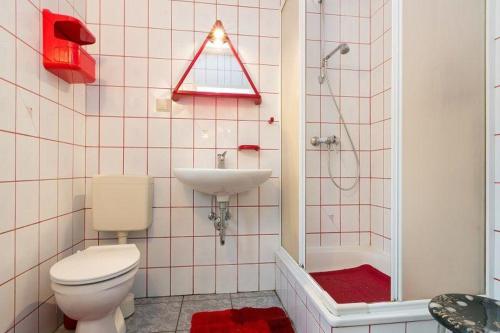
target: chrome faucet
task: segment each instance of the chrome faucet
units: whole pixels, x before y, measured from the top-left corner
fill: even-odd
[[[220,169],[225,169],[225,162],[227,151],[225,151],[222,153],[217,154],[217,168]]]
[[[315,136],[310,139],[310,141],[311,145],[316,146],[318,146],[322,144],[331,145],[338,145],[340,142],[338,138],[334,135],[326,137],[319,137]]]

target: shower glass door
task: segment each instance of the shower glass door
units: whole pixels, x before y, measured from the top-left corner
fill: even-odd
[[[306,190],[305,211],[305,268],[318,283],[324,289],[339,303],[391,301],[391,295],[391,55],[391,1],[361,1],[307,0],[306,13],[306,88],[305,124],[306,128],[305,157],[305,184]]]

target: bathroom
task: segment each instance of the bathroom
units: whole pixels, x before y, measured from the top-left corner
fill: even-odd
[[[403,333],[456,332],[436,318],[436,296],[454,293],[480,296],[474,299],[500,299],[500,222],[498,216],[500,186],[500,35],[500,2],[464,0],[413,1],[391,0],[0,0],[0,303],[0,333],[92,332],[230,332],[245,328],[244,332]],[[246,319],[237,323],[226,315],[243,313]],[[500,331],[500,314],[496,309],[496,328]]]

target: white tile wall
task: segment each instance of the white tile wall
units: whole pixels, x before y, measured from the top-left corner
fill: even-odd
[[[89,177],[99,173],[149,174],[155,178],[154,222],[149,232],[133,234],[131,241],[142,244],[141,251],[144,258],[134,289],[136,296],[157,296],[183,294],[244,291],[274,289],[274,251],[279,245],[279,196],[280,156],[279,89],[280,1],[265,0],[216,4],[212,2],[149,0],[144,1],[114,0],[109,2],[88,1],[88,19],[89,27],[98,35],[97,43],[88,50],[98,61],[99,80],[87,90],[86,166],[87,191],[89,195]],[[156,113],[155,98],[169,98],[172,86],[176,84],[216,19],[221,19],[230,37],[263,97],[261,107],[244,100],[189,97],[169,104],[170,113]],[[273,168],[272,178],[260,188],[230,199],[232,217],[225,246],[221,247],[213,227],[207,219],[211,204],[210,197],[192,191],[175,178],[172,170],[176,167],[216,167],[216,154],[228,150],[226,166],[234,168]],[[113,236],[92,232],[89,217],[85,229],[87,245],[108,243]],[[262,149],[259,153],[236,150],[240,144],[260,144]],[[277,121],[271,125],[266,122],[272,116]],[[91,216],[90,206],[87,200],[87,217]]]
[[[70,1],[64,0],[49,1],[5,0],[0,3],[0,107],[0,155],[2,159],[0,166],[0,250],[2,257],[0,264],[0,332],[53,332],[62,320],[50,288],[48,269],[58,260],[78,249],[83,248],[83,217],[84,207],[81,198],[84,194],[85,144],[85,85],[70,86],[46,71],[41,63],[41,9],[46,8],[85,20],[85,0]]]
[[[44,4],[52,10],[85,18],[98,37],[98,43],[88,48],[100,64],[97,84],[88,87],[85,100],[85,87],[67,85],[42,69],[39,51],[41,44],[38,29],[40,11],[37,2],[4,0],[0,13],[0,62],[17,66],[0,66],[0,149],[3,160],[0,169],[0,245],[4,260],[0,264],[0,312],[5,320],[0,321],[0,332],[47,332],[57,327],[61,319],[48,284],[48,268],[59,259],[82,247],[85,236],[87,245],[113,242],[89,229],[91,219],[90,208],[83,214],[84,178],[99,173],[149,173],[155,176],[155,199],[154,222],[146,237],[140,232],[133,239],[144,255],[134,288],[137,296],[224,292],[277,289],[299,332],[401,332],[434,332],[435,324],[431,322],[400,323],[348,328],[328,328],[287,275],[274,265],[273,250],[279,245],[279,92],[278,87],[279,1],[264,0],[237,5],[150,0],[147,7],[133,0],[98,1],[94,0],[54,1]],[[313,150],[306,152],[323,163],[308,165],[308,228],[311,234],[322,228],[329,233],[367,231],[380,247],[389,239],[387,221],[388,204],[390,133],[390,90],[388,70],[390,66],[390,1],[344,0],[327,2],[329,31],[341,31],[340,35],[329,34],[332,46],[342,38],[352,43],[350,56],[332,62],[334,75],[353,83],[340,89],[342,106],[347,110],[346,117],[359,141],[364,175],[359,193],[338,198],[343,205],[340,210],[318,195],[326,184],[318,180],[325,175],[325,153]],[[264,93],[261,107],[230,99],[197,98],[171,104],[172,114],[154,112],[154,97],[168,96],[192,54],[181,49],[194,50],[217,17],[221,19],[249,68],[256,83]],[[222,248],[206,217],[210,204],[208,198],[185,189],[172,176],[171,169],[176,165],[211,167],[215,165],[215,153],[228,149],[230,167],[272,167],[273,179],[257,190],[239,196],[232,201],[233,219],[226,246]],[[318,8],[313,0],[308,5],[308,134],[319,134],[339,121],[324,111],[330,102],[316,85],[318,49]],[[236,151],[237,145],[256,140],[265,148],[259,154]],[[500,298],[500,275],[495,267],[495,293]],[[495,229],[495,243],[500,243],[498,222]],[[278,122],[271,126],[265,121],[272,115]],[[360,208],[358,215],[351,209],[356,202]],[[259,23],[249,22],[248,17],[257,17]],[[350,218],[344,224],[336,215]],[[351,218],[359,219],[359,231]],[[318,241],[331,242],[331,238],[325,236]],[[495,246],[495,255],[500,258],[499,247]],[[173,19],[174,9],[181,14]],[[497,29],[494,45],[500,36]],[[496,76],[495,91],[500,84]]]
[[[371,4],[371,119],[370,131],[371,151],[371,189],[370,193],[371,207],[370,217],[371,233],[371,245],[375,248],[390,252],[390,217],[391,197],[390,193],[391,183],[391,144],[390,140],[391,134],[391,65],[392,49],[384,46],[390,43],[392,37],[391,28],[391,0],[385,1],[373,0]]]
[[[361,182],[352,191],[340,193],[331,183],[328,173],[328,153],[325,146],[320,149],[307,145],[306,185],[307,189],[306,228],[308,246],[357,245],[370,245],[378,249],[390,251],[390,107],[390,70],[391,48],[383,46],[391,39],[390,17],[391,1],[374,1],[347,0],[325,2],[325,32],[326,42],[325,53],[334,48],[338,43],[347,42],[351,51],[346,55],[335,55],[329,62],[329,74],[335,94],[360,156]],[[355,161],[350,149],[345,131],[341,125],[332,100],[325,87],[318,84],[321,33],[318,1],[308,0],[307,5],[306,105],[307,137],[337,134],[342,142],[340,154],[333,154],[332,162],[333,176],[344,186],[351,184],[355,175]]]

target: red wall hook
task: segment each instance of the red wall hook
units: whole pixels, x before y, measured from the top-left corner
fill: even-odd
[[[69,83],[90,83],[95,81],[95,68],[96,62],[81,46],[95,43],[96,39],[80,20],[70,16],[52,13],[49,9],[43,9],[43,64],[46,69]]]
[[[268,121],[269,124],[273,124],[275,122],[275,118],[274,117],[270,117]]]

